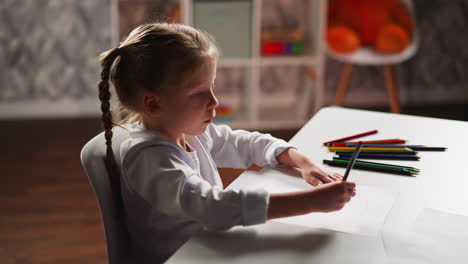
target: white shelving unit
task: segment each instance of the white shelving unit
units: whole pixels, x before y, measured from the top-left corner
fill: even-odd
[[[223,91],[219,84],[216,85],[217,93],[221,104],[225,103],[234,109],[233,119],[225,122],[234,128],[257,129],[261,130],[268,129],[295,128],[301,127],[322,104],[323,100],[323,80],[325,48],[323,39],[326,17],[326,0],[289,0],[288,3],[296,1],[301,10],[296,10],[306,14],[304,26],[305,38],[304,53],[300,55],[282,56],[262,56],[261,51],[261,34],[264,27],[262,17],[267,6],[273,4],[280,4],[285,0],[236,0],[244,3],[248,1],[251,7],[250,52],[249,56],[238,58],[221,56],[218,66],[218,79],[229,78],[239,78],[237,91]],[[203,0],[181,0],[182,23],[197,27],[194,15],[194,9],[197,1],[206,3],[211,1]],[[311,70],[316,78],[312,81],[306,74],[307,69]],[[235,0],[224,1],[220,0],[214,2],[218,6],[224,2],[232,4]]]

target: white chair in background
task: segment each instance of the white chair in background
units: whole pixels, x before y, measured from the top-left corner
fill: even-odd
[[[350,76],[352,71],[353,65],[374,66],[383,66],[385,74],[387,91],[389,97],[391,113],[400,113],[400,105],[398,93],[391,67],[392,65],[400,63],[412,57],[417,51],[419,44],[419,39],[412,0],[400,0],[408,9],[412,17],[414,28],[411,42],[405,50],[398,54],[387,55],[378,53],[371,47],[362,47],[356,51],[350,54],[342,54],[334,52],[327,44],[327,53],[334,59],[345,63],[340,79],[337,91],[335,97],[334,105],[341,106],[343,103],[345,93],[348,86]]]

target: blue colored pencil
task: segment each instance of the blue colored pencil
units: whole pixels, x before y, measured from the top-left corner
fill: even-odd
[[[397,160],[419,160],[420,158],[419,156],[413,155],[408,155],[388,154],[374,154],[360,153],[357,158],[364,159],[378,159]],[[340,153],[339,158],[350,158],[352,154],[341,154]]]

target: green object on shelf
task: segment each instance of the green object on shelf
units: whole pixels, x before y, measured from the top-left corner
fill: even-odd
[[[292,44],[292,48],[293,54],[298,55],[300,55],[304,53],[304,43],[302,42],[293,42]]]
[[[193,0],[193,23],[196,28],[206,31],[213,35],[223,58],[249,58],[251,54],[252,16],[252,0]]]

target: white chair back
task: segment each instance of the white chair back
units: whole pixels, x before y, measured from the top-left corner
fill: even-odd
[[[131,246],[131,242],[124,222],[122,217],[116,217],[117,208],[112,198],[112,190],[108,174],[105,165],[106,147],[104,133],[100,133],[88,142],[83,148],[81,152],[81,159],[82,165],[88,177],[94,191],[99,204],[100,210],[103,220],[107,247],[108,259],[108,264],[120,264],[135,263]],[[121,160],[119,149],[120,144],[129,136],[127,131],[119,127],[113,129],[114,134],[112,138],[112,144],[118,167],[120,168]]]

